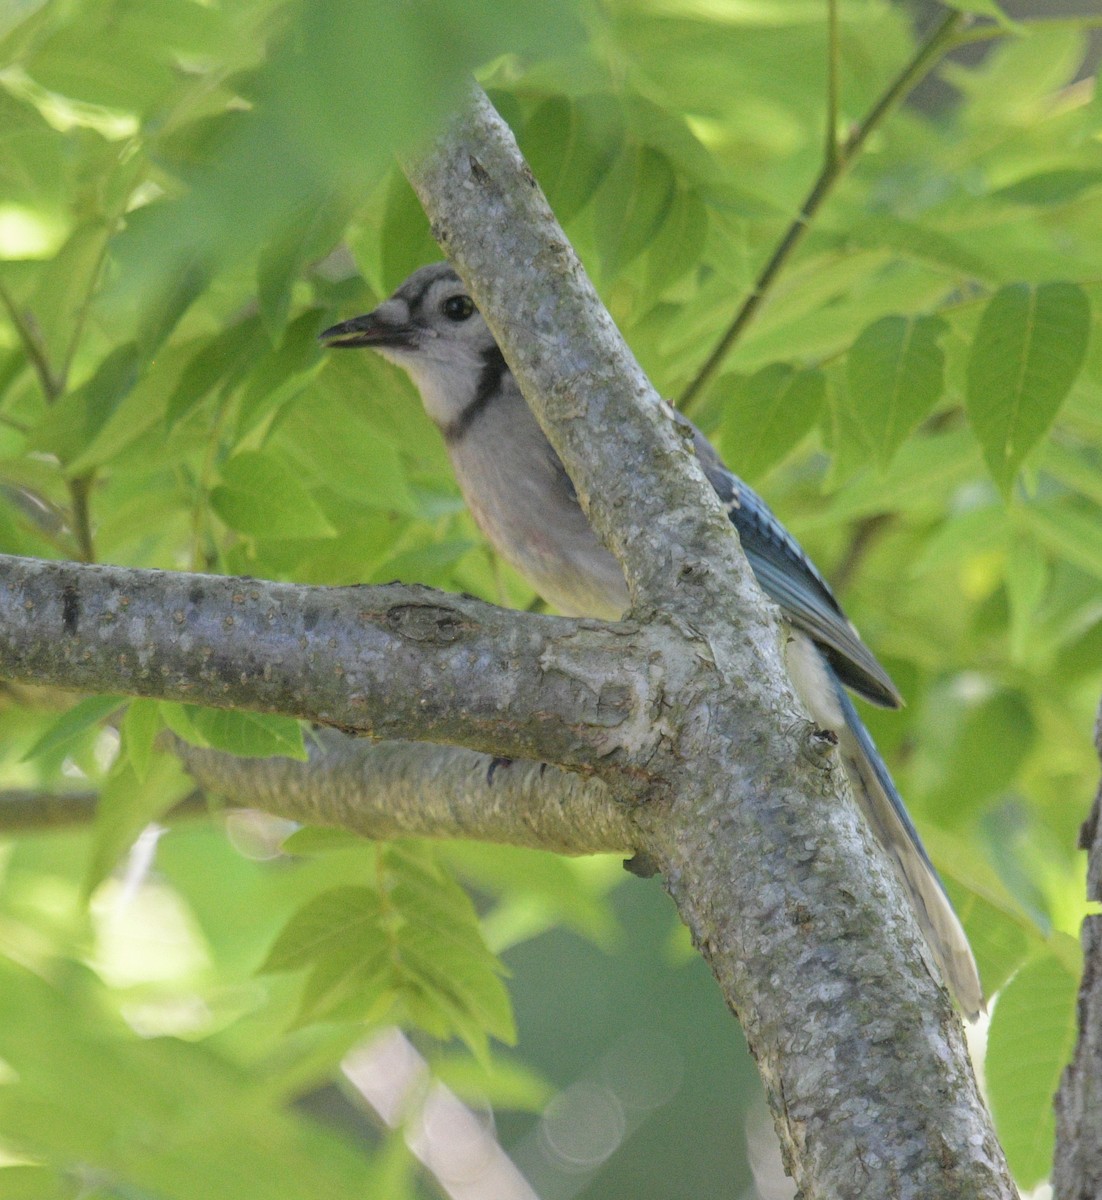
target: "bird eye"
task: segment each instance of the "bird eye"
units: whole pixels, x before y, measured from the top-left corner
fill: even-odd
[[[470,297],[464,294],[449,296],[442,305],[442,313],[451,320],[458,322],[468,319],[475,312],[475,307]]]

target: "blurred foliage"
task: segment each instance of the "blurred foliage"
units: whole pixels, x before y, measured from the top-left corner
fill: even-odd
[[[687,388],[791,222],[822,163],[826,99],[826,5],[820,0],[602,0],[584,4],[437,0],[21,0],[0,13],[0,552],[336,584],[408,579],[525,607],[532,591],[489,553],[462,507],[441,446],[403,376],[369,355],[321,355],[315,333],[368,308],[437,250],[392,154],[426,137],[475,69],[505,116],[624,332],[660,390],[675,398]],[[1074,843],[1097,772],[1088,735],[1102,685],[1102,133],[1102,97],[1082,75],[1087,31],[1073,20],[1006,22],[993,0],[972,1],[989,53],[941,68],[956,97],[936,113],[903,106],[878,124],[693,410],[733,467],[760,488],[839,589],[850,613],[906,694],[908,710],[868,716],[967,926],[996,1008],[986,1072],[999,1129],[1024,1186],[1043,1176],[1050,1153],[1049,1101],[1071,1030],[1084,871]],[[559,926],[608,946],[617,927],[606,897],[619,869],[480,847],[379,848],[306,830],[281,849],[279,825],[174,828],[158,841],[143,830],[189,790],[186,778],[154,749],[159,729],[243,754],[304,753],[294,723],[188,707],[10,689],[2,695],[0,761],[6,787],[99,789],[101,809],[88,831],[9,840],[0,856],[2,1196],[404,1196],[424,1187],[399,1143],[375,1148],[293,1101],[322,1089],[363,1032],[393,1021],[473,1047],[478,1062],[443,1053],[441,1077],[521,1109],[544,1103],[548,1087],[486,1040],[511,1037],[513,1022],[492,955]],[[906,8],[877,0],[840,4],[838,129],[851,130],[899,75],[918,44]]]

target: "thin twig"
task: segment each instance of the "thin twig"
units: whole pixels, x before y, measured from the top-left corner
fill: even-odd
[[[2,790],[0,794],[0,831],[6,833],[28,833],[60,829],[90,824],[94,820],[100,795],[93,791],[55,792],[31,790]],[[194,789],[158,819],[165,821],[173,821],[181,818],[207,815],[211,810],[206,794],[201,789]]]
[[[117,220],[105,234],[90,275],[88,288],[75,312],[69,338],[63,355],[59,378],[60,387],[64,390],[77,351],[106,260],[108,247],[117,225]]]
[[[877,513],[860,520],[854,527],[852,535],[840,560],[831,575],[832,586],[840,593],[844,592],[860,568],[864,560],[878,538],[894,522],[895,514]]]
[[[62,386],[60,382],[54,375],[41,339],[32,321],[22,312],[5,286],[0,282],[0,299],[8,313],[14,328],[36,373],[47,404],[53,404],[61,394]]]
[[[215,556],[207,556],[202,553],[202,544],[209,511],[207,500],[218,454],[223,424],[228,409],[229,401],[234,389],[232,383],[227,383],[221,389],[206,441],[203,460],[195,486],[190,525],[190,544],[189,561],[191,571],[204,571],[212,569],[214,563],[213,559],[220,551],[215,541]]]
[[[840,55],[838,9],[838,0],[828,0],[828,21],[827,28],[828,38],[826,99],[827,105],[825,136],[824,162],[827,167],[834,168],[838,155],[838,130],[840,107]]]
[[[688,410],[705,385],[711,380],[762,304],[779,274],[801,241],[811,222],[838,181],[861,151],[870,136],[902,100],[933,67],[949,47],[958,28],[966,19],[965,14],[953,11],[945,17],[867,114],[838,148],[833,158],[828,157],[802,205],[716,346],[679,399],[679,407]]]
[[[55,375],[49,362],[46,350],[32,320],[21,311],[8,290],[0,282],[0,299],[8,313],[26,353],[35,370],[46,404],[51,407],[64,392],[68,362],[60,375]],[[96,561],[88,501],[92,476],[84,476],[77,479],[70,479],[67,484],[71,502],[71,526],[76,541],[77,555],[80,560],[89,563]],[[70,351],[76,342],[71,340]]]
[[[72,531],[77,543],[79,562],[94,563],[96,559],[91,527],[91,520],[88,500],[93,479],[91,473],[67,480],[71,502]]]

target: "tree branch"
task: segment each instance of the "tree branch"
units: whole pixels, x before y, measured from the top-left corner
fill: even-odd
[[[1056,1135],[1053,1182],[1055,1200],[1094,1200],[1102,1194],[1102,1126],[1098,1120],[1102,1107],[1102,915],[1086,916],[1081,933],[1085,965],[1079,993],[1079,1039],[1072,1062],[1065,1070],[1055,1099]],[[1101,784],[1091,812],[1080,833],[1080,846],[1089,854],[1087,890],[1090,901],[1102,902],[1102,788]],[[1102,761],[1102,709],[1100,705],[1095,733],[1095,744]]]
[[[378,737],[422,737],[516,758],[533,758],[592,772],[594,761],[610,765],[631,757],[652,740],[647,649],[635,643],[633,626],[507,612],[472,599],[415,587],[314,588],[241,579],[51,562],[0,555],[0,676],[9,680],[281,713]]]
[[[537,849],[568,855],[631,853],[638,838],[629,806],[617,801],[604,783],[542,763],[503,760],[459,747],[397,741],[374,743],[325,728],[314,730],[308,740],[309,760],[247,758],[191,745],[170,734],[164,740],[199,786],[159,819],[168,821],[210,814],[209,796],[220,796],[234,806],[253,808],[304,824],[337,827],[376,841],[409,837],[477,841]],[[100,799],[95,791],[0,790],[0,831],[11,834],[50,830],[91,823]]]
[[[304,823],[340,827],[376,840],[404,837],[468,839],[547,850],[570,855],[631,851],[638,837],[627,806],[615,801],[601,780],[587,779],[544,764],[518,761],[494,766],[491,757],[467,749],[406,742],[367,743],[331,730],[318,731],[307,763],[286,759],[245,759],[176,742],[174,749],[199,786],[232,801]]]
[[[37,832],[87,824],[94,820],[99,799],[98,793],[90,791],[49,792],[40,790],[0,790],[0,829],[4,834]],[[206,814],[209,810],[201,792],[195,791],[184,798],[165,815],[165,819]]]

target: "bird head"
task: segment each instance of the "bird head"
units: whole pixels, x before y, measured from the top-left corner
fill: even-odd
[[[486,364],[500,362],[500,353],[490,331],[454,270],[446,263],[434,263],[418,269],[401,284],[392,296],[372,311],[326,329],[318,337],[325,346],[336,349],[371,348],[405,370],[418,388],[429,416],[445,430],[454,424],[477,394]]]

